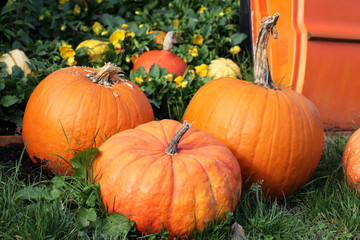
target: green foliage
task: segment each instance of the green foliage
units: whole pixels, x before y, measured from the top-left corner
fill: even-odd
[[[6,211],[17,209],[17,205],[22,205],[26,206],[24,210],[17,212],[18,218],[10,220],[16,222],[18,226],[14,225],[10,229],[0,228],[0,234],[4,236],[15,234],[21,238],[28,239],[30,235],[32,239],[45,239],[51,236],[56,239],[73,239],[77,237],[84,239],[92,238],[98,239],[97,232],[101,232],[101,238],[115,239],[116,238],[124,238],[128,233],[133,225],[127,218],[117,213],[108,213],[101,200],[99,184],[94,182],[91,175],[91,163],[99,149],[91,148],[75,154],[72,160],[74,164],[74,173],[72,177],[60,176],[55,176],[49,181],[38,182],[27,186],[21,185],[18,187],[9,189],[6,193],[3,190],[3,197],[9,201],[7,202],[8,208]],[[14,196],[12,199],[7,198],[10,194]],[[18,217],[23,213],[26,217]],[[13,182],[16,183],[16,173]],[[2,199],[0,206],[4,203]]]
[[[89,60],[84,48],[75,51],[75,60],[78,66],[87,66],[100,67],[105,62],[113,62],[122,68],[125,73],[125,78],[129,78],[136,58],[146,51],[160,49],[154,40],[156,34],[147,34],[150,30],[174,31],[177,35],[177,44],[173,47],[172,51],[186,61],[190,71],[202,64],[208,64],[217,57],[223,57],[230,58],[242,65],[240,54],[230,54],[230,48],[240,43],[246,36],[238,29],[239,2],[230,0],[218,1],[188,1],[176,0],[171,2],[159,0],[151,1],[79,0],[66,1],[26,0],[17,1],[9,0],[7,5],[2,8],[0,15],[0,54],[16,49],[23,50],[29,59],[33,75],[23,76],[18,73],[11,76],[5,75],[0,84],[0,97],[3,98],[0,104],[0,119],[14,121],[21,129],[23,112],[30,94],[39,82],[51,73],[61,68],[69,66],[67,57],[61,58],[59,49],[64,43],[68,44],[75,50],[77,45],[85,40],[95,39],[107,42],[110,50],[105,53],[105,57],[98,62]],[[195,78],[192,82],[188,81],[187,89],[176,89],[170,84],[146,83],[141,87],[149,93],[153,106],[157,106],[155,113],[157,119],[166,118],[181,119],[181,114],[189,100],[200,86],[209,80]],[[117,49],[110,41],[110,37],[115,31],[121,29],[125,31],[125,38],[120,40]],[[198,34],[202,37],[203,42],[194,42],[193,37]],[[92,28],[96,22],[101,25],[99,30]],[[190,53],[193,48],[197,48],[197,53]],[[155,78],[161,79],[155,71]],[[21,82],[15,86],[14,82]]]
[[[145,93],[153,107],[155,117],[160,120],[161,119],[169,118],[181,121],[184,113],[192,97],[200,87],[210,80],[210,79],[206,77],[204,78],[194,73],[194,71],[186,71],[179,82],[177,82],[175,74],[169,74],[165,68],[159,69],[159,65],[155,64],[151,67],[148,75],[145,70],[141,65],[136,71],[130,71],[130,80],[133,82],[138,83],[140,87]],[[140,77],[143,81],[140,83],[135,79]],[[186,85],[186,87],[182,87],[181,83]]]

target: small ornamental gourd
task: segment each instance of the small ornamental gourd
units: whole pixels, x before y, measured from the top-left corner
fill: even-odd
[[[226,212],[234,210],[240,198],[242,181],[240,167],[236,159],[227,147],[210,135],[193,128],[187,122],[182,126],[178,121],[165,119],[160,121],[154,121],[140,125],[134,129],[130,129],[114,135],[110,138],[99,148],[99,152],[93,162],[93,170],[94,178],[100,183],[102,201],[110,212],[117,212],[122,214],[135,222],[136,229],[142,234],[157,233],[164,227],[168,231],[171,238],[176,237],[183,238],[190,237],[195,227],[200,231]]]
[[[212,60],[208,68],[208,72],[207,76],[212,79],[215,79],[225,77],[241,78],[241,71],[239,66],[234,62],[230,59],[223,58],[220,58]]]
[[[342,162],[344,168],[346,179],[346,180],[352,188],[357,187],[358,192],[360,193],[360,129],[358,129],[352,134],[347,143],[345,147],[343,155]]]
[[[170,51],[174,43],[176,43],[176,38],[174,32],[171,31],[167,33],[163,43],[163,50],[151,50],[140,55],[133,67],[133,71],[136,71],[139,66],[145,67],[144,68],[148,74],[151,68],[156,62],[160,68],[165,67],[169,73],[174,73],[178,76],[182,76],[187,68],[187,64],[178,56]]]
[[[76,48],[76,50],[77,50],[83,47],[86,47],[85,51],[89,56],[89,60],[95,62],[101,62],[104,58],[106,52],[110,50],[107,44],[108,44],[108,42],[100,41],[101,40],[89,39],[91,40],[86,40],[80,43]]]
[[[23,70],[25,76],[32,73],[31,69],[28,66],[27,62],[29,62],[29,60],[23,51],[22,51],[18,49],[14,49],[7,53],[3,54],[0,58],[0,62],[3,62],[7,64],[6,71],[9,73],[7,74],[12,74],[12,67],[15,65],[19,67]]]
[[[241,167],[244,182],[250,177],[250,181],[260,183],[264,192],[269,194],[269,197],[274,198],[292,193],[310,179],[318,164],[322,153],[324,136],[323,125],[318,111],[314,104],[301,94],[286,88],[279,88],[273,84],[269,69],[266,48],[270,33],[276,38],[277,34],[275,27],[279,14],[265,19],[260,27],[256,48],[255,63],[255,79],[254,83],[232,78],[222,78],[213,80],[204,85],[194,96],[186,110],[183,119],[193,123],[193,126],[202,131],[210,133],[229,147],[237,158]]]
[[[122,69],[108,62],[103,68],[97,69],[85,67],[70,67],[61,69],[52,73],[39,83],[31,95],[26,107],[23,120],[23,138],[26,149],[32,161],[44,164],[47,169],[57,174],[72,174],[72,169],[68,165],[75,152],[94,146],[99,147],[106,138],[119,131],[135,127],[140,124],[154,120],[152,108],[146,96],[138,86],[120,77]]]

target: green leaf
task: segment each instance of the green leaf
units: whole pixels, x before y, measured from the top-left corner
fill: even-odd
[[[211,35],[212,27],[210,24],[207,24],[203,26],[202,29],[202,34],[204,38],[206,38],[210,36]]]
[[[140,77],[145,78],[147,75],[145,68],[143,66],[139,66],[135,72],[135,76],[138,77]]]
[[[18,100],[17,96],[11,95],[5,95],[7,96],[3,96],[0,100],[0,104],[5,107],[9,107],[9,106],[13,105],[18,102]]]
[[[71,160],[74,171],[72,177],[80,179],[86,180],[87,172],[88,171],[92,161],[94,157],[95,157],[99,150],[98,148],[93,147],[77,153],[76,153],[72,159]]]
[[[108,237],[116,239],[120,237],[124,237],[128,234],[131,229],[132,224],[131,223],[126,217],[118,213],[110,213],[110,215],[105,218],[104,224],[104,229],[105,231],[108,235]]]
[[[12,68],[12,73],[11,75],[15,78],[22,78],[24,77],[24,73],[22,69],[16,65],[15,64]]]
[[[82,207],[79,209],[78,216],[78,220],[81,226],[83,227],[87,226],[92,222],[96,221],[97,216],[96,212],[94,208],[87,209],[87,208]]]
[[[231,42],[231,43],[233,46],[236,45],[240,44],[241,42],[247,38],[247,35],[243,33],[236,33],[230,36]]]
[[[33,187],[35,186],[30,186],[23,188],[16,192],[15,196],[19,199],[28,200],[49,200],[47,201],[58,199],[60,196],[60,191],[57,189],[49,189],[45,187],[47,186],[40,185],[42,186]]]
[[[155,63],[151,66],[148,76],[154,78],[159,78],[160,76],[160,69],[157,63]]]

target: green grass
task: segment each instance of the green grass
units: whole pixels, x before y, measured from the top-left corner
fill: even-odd
[[[223,221],[218,221],[215,225],[195,234],[194,239],[228,239],[231,224],[236,221],[245,229],[248,239],[360,239],[360,197],[355,189],[350,189],[344,179],[341,158],[348,136],[338,136],[327,139],[320,163],[311,180],[298,191],[282,200],[268,201],[257,184],[243,189],[241,200],[233,214],[229,213]],[[120,215],[109,215],[99,200],[99,189],[97,185],[90,182],[85,183],[81,181],[84,176],[66,180],[60,176],[51,179],[41,175],[37,178],[18,180],[20,159],[17,166],[0,166],[0,238],[7,239],[167,239],[165,230],[161,233],[144,236],[137,235],[130,223]]]

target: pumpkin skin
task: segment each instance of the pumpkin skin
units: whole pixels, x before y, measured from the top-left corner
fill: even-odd
[[[94,146],[100,146],[106,137],[129,128],[133,128],[142,123],[153,121],[153,112],[150,104],[144,93],[134,84],[128,81],[120,81],[116,84],[107,87],[92,82],[85,74],[95,72],[94,68],[80,67],[68,67],[53,72],[40,82],[31,95],[26,107],[23,120],[23,138],[28,153],[33,163],[41,162],[49,170],[56,174],[72,174],[72,170],[66,162],[71,160],[75,152],[69,149],[82,150]],[[59,159],[57,154],[66,160]]]
[[[108,46],[107,47],[108,42],[100,41],[101,40],[89,39],[91,40],[86,40],[80,43],[76,48],[76,50],[80,49],[81,47],[85,47],[90,48],[85,50],[88,55],[89,55],[89,59],[90,61],[99,62],[99,56],[102,60],[106,52],[110,50]]]
[[[292,90],[275,86],[272,80],[268,64],[266,48],[270,33],[277,39],[276,23],[280,14],[276,14],[272,17],[264,18],[260,28],[256,47],[254,68],[255,76],[254,83],[244,81],[234,78],[222,78],[210,81],[198,90],[190,102],[183,119],[193,123],[194,127],[202,131],[210,133],[229,147],[238,160],[242,170],[243,182],[250,178],[250,182],[255,182],[262,185],[262,190],[271,198],[281,197],[292,193],[310,179],[318,164],[323,150],[324,133],[320,115],[314,104],[302,95]]]
[[[346,181],[349,183],[350,187],[354,188],[356,185],[359,193],[360,193],[360,139],[360,129],[358,129],[352,134],[347,143],[345,147],[342,160],[342,164],[343,164],[346,177]]]
[[[208,75],[206,75],[212,79],[215,79],[224,77],[228,77],[241,78],[241,71],[239,66],[234,62],[230,59],[223,58],[219,58],[211,61],[211,63],[208,68]]]
[[[175,36],[173,32],[168,32],[164,40],[163,46],[164,50],[151,50],[140,55],[133,67],[133,71],[136,71],[139,66],[143,66],[146,72],[149,73],[151,67],[156,63],[158,64],[159,68],[165,67],[169,73],[174,73],[178,76],[182,76],[187,68],[187,64],[178,56],[170,51],[172,46],[176,41]]]
[[[99,152],[93,163],[93,172],[100,184],[102,200],[111,212],[118,212],[135,221],[135,226],[140,233],[146,234],[152,232],[158,233],[163,226],[169,230],[170,237],[177,237],[184,238],[190,236],[195,226],[195,215],[196,217],[196,228],[201,229],[224,212],[234,210],[241,194],[241,171],[236,159],[226,146],[208,134],[191,127],[181,139],[178,145],[178,155],[170,155],[164,152],[171,139],[182,126],[178,121],[164,119],[160,121],[155,121],[140,125],[134,129],[126,130],[111,137],[99,148]]]
[[[16,65],[22,69],[24,73],[25,76],[32,73],[32,70],[28,67],[27,62],[29,62],[29,60],[23,51],[22,51],[18,49],[14,49],[7,53],[3,54],[0,58],[0,62],[5,62],[7,66],[6,69],[6,71],[10,74],[12,74],[12,68],[15,64]]]
[[[270,197],[276,197],[292,193],[306,182],[312,175],[319,162],[322,153],[324,136],[323,127],[319,113],[314,105],[308,99],[292,90],[283,88],[282,91],[266,89],[245,81],[233,78],[220,78],[207,83],[195,94],[186,111],[183,119],[193,123],[193,126],[202,131],[209,133],[228,146],[239,161],[242,171],[243,181],[250,177],[251,182],[258,182],[264,180],[262,185],[265,192],[269,191]]]

